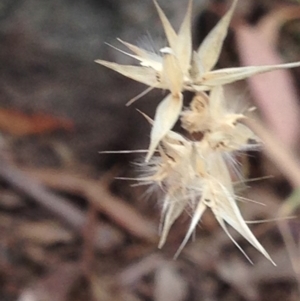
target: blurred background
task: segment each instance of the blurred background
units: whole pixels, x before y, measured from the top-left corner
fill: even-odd
[[[263,75],[226,87],[227,97],[232,106],[241,110],[257,106],[255,117],[263,123],[271,142],[267,142],[263,152],[250,152],[236,157],[241,164],[241,171],[251,189],[239,189],[237,193],[262,205],[246,201],[239,205],[246,220],[270,220],[266,222],[251,225],[251,229],[277,264],[274,268],[267,260],[234,232],[233,236],[253,261],[252,266],[220,228],[213,216],[207,211],[198,230],[194,242],[190,242],[176,261],[172,258],[184,236],[190,220],[189,212],[178,220],[171,231],[166,246],[161,250],[157,250],[160,209],[159,195],[145,195],[146,188],[142,186],[131,186],[132,182],[115,180],[115,177],[137,177],[136,164],[143,159],[140,154],[99,154],[100,151],[144,149],[148,146],[150,127],[136,108],[153,117],[155,108],[163,96],[161,91],[153,91],[130,107],[125,106],[126,102],[143,90],[144,86],[123,77],[95,63],[94,59],[103,59],[124,64],[133,64],[132,60],[110,47],[107,43],[119,47],[117,38],[150,49],[160,49],[165,43],[162,27],[152,0],[0,0],[0,301],[119,301],[227,301],[253,301],[300,300],[299,279],[299,221],[297,214],[300,198],[299,137],[299,116],[300,68]],[[300,60],[300,6],[297,0],[240,0],[218,66],[222,68],[249,65],[275,64]],[[230,1],[194,0],[193,22],[195,49],[229,7]],[[179,27],[187,6],[187,0],[162,0],[158,2],[175,28]]]

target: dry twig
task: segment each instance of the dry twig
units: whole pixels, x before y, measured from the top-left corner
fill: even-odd
[[[30,170],[26,169],[26,174],[42,181],[44,184],[56,189],[62,190],[80,195],[89,201],[101,212],[108,216],[120,226],[132,235],[138,238],[151,242],[156,241],[156,233],[155,228],[150,221],[143,216],[132,207],[119,198],[111,194],[101,183],[101,182],[80,176],[54,170]]]
[[[3,158],[0,158],[0,177],[6,181],[15,188],[31,198],[55,215],[64,223],[81,232],[86,224],[86,216],[78,209],[69,203],[63,198],[54,194],[49,191],[35,179],[12,165]],[[107,250],[114,246],[116,241],[120,241],[119,238],[114,242],[113,236],[109,236],[110,240],[107,239],[107,232],[110,232],[106,227],[97,225],[96,234],[97,232],[96,246],[102,250]],[[103,237],[106,237],[104,240]]]

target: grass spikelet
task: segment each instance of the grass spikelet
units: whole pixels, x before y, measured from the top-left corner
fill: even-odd
[[[192,11],[192,0],[188,1],[188,7],[178,33],[173,28],[167,17],[160,7],[156,0],[152,0],[156,9],[167,39],[168,45],[160,50],[160,55],[118,39],[120,43],[127,47],[129,52],[119,50],[136,60],[139,65],[126,65],[100,60],[96,62],[125,76],[148,86],[146,90],[130,100],[129,105],[155,88],[169,91],[169,94],[159,103],[153,120],[142,112],[151,126],[150,142],[145,159],[141,166],[144,170],[143,175],[136,179],[140,185],[145,184],[160,188],[164,194],[161,201],[162,205],[161,237],[159,247],[163,246],[172,225],[184,210],[189,206],[193,210],[190,225],[186,235],[176,254],[177,257],[194,231],[196,226],[207,209],[212,211],[216,219],[228,236],[241,251],[250,260],[227,230],[227,224],[232,227],[270,261],[274,263],[269,255],[250,230],[242,216],[236,201],[243,198],[235,196],[233,183],[228,168],[228,162],[237,170],[234,160],[234,153],[256,148],[260,141],[253,132],[248,128],[244,114],[231,111],[227,106],[223,91],[223,85],[265,72],[281,69],[299,67],[300,62],[269,66],[253,66],[213,70],[218,60],[238,0],[233,0],[227,12],[208,35],[196,51],[192,47],[191,21]],[[180,119],[182,128],[186,131],[188,137],[200,137],[199,139],[191,140],[172,131],[174,124]],[[183,107],[183,91],[191,91],[195,94],[187,109]],[[255,145],[249,142],[255,140]]]

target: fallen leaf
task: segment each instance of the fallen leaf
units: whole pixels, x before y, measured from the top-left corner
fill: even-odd
[[[269,128],[273,131],[283,144],[293,149],[298,144],[299,130],[299,123],[300,111],[298,103],[297,95],[290,72],[286,70],[278,70],[273,72],[258,75],[247,79],[255,102],[262,113]],[[282,64],[283,60],[277,52],[275,46],[267,40],[267,35],[257,27],[252,27],[240,24],[235,31],[239,54],[242,65],[260,65],[264,64],[271,65]]]
[[[29,240],[37,244],[47,246],[52,245],[58,243],[71,243],[74,238],[74,234],[56,223],[48,221],[38,222],[32,222],[26,221],[20,225],[18,231],[22,238]]]
[[[72,121],[68,119],[64,118],[55,117],[47,114],[41,113],[37,113],[29,115],[17,110],[12,109],[8,109],[0,108],[0,131],[13,135],[18,136],[24,136],[29,135],[42,134],[59,130],[65,130],[69,131],[73,130],[74,126]]]

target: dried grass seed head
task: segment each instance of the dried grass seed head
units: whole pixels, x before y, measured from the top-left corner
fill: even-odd
[[[231,7],[205,39],[197,51],[192,51],[191,30],[191,15],[192,1],[189,1],[188,9],[178,33],[176,33],[156,1],[154,1],[168,41],[168,45],[160,51],[161,57],[139,47],[120,40],[133,54],[123,52],[139,61],[140,66],[123,66],[115,63],[99,60],[97,62],[126,76],[149,86],[140,96],[145,94],[154,88],[158,88],[170,91],[157,108],[152,126],[150,142],[145,165],[147,175],[139,180],[158,185],[166,192],[163,201],[163,214],[161,246],[164,242],[171,226],[189,204],[194,211],[190,227],[186,237],[180,249],[184,246],[206,209],[210,208],[218,221],[230,238],[237,244],[231,236],[226,227],[226,223],[232,226],[263,254],[271,260],[268,254],[256,239],[244,221],[236,204],[232,182],[224,158],[237,150],[249,148],[248,139],[256,139],[252,131],[238,122],[244,115],[229,112],[224,103],[221,86],[257,74],[274,70],[300,66],[300,62],[270,66],[256,66],[213,70],[218,59],[224,42],[237,0],[233,0]],[[201,141],[190,141],[171,131],[180,115],[183,127],[190,133],[197,132],[204,133]],[[189,109],[182,112],[183,100],[182,92],[186,90],[197,93],[192,101]],[[211,91],[209,97],[202,91]],[[158,147],[158,156],[152,156]]]
[[[237,68],[229,68],[212,71],[219,57],[224,40],[227,34],[229,25],[236,5],[238,0],[234,0],[230,8],[204,40],[197,51],[192,51],[191,22],[192,0],[189,1],[188,8],[183,21],[177,34],[156,0],[153,0],[162,23],[169,46],[164,48],[160,51],[163,55],[161,60],[156,54],[150,53],[143,49],[126,42],[118,40],[134,53],[133,54],[122,52],[136,59],[140,62],[140,66],[121,65],[114,63],[101,60],[96,60],[96,62],[120,73],[127,77],[145,84],[150,87],[139,96],[142,96],[154,88],[158,88],[171,91],[171,93],[165,97],[157,108],[154,119],[154,123],[151,132],[149,150],[145,161],[149,161],[160,141],[174,125],[179,117],[182,109],[183,101],[182,91],[187,90],[197,92],[210,90],[215,86],[219,86],[243,79],[253,75],[278,69],[288,68],[300,66],[300,63],[294,63],[271,66],[245,67]],[[190,130],[194,130],[192,126],[187,126]]]

